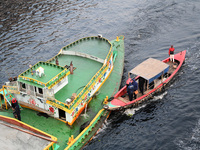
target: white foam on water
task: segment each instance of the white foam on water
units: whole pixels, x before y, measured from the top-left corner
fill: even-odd
[[[131,116],[135,114],[135,112],[146,106],[146,104],[145,104],[141,106],[140,107],[127,109],[124,111],[124,115],[125,114],[129,116]]]
[[[156,101],[162,99],[163,99],[163,98],[167,93],[167,91],[166,91],[160,95],[156,96],[154,96],[154,98],[150,101]]]
[[[98,134],[94,136],[93,139],[97,138],[100,134],[98,133],[104,132],[107,127],[110,123],[109,121],[109,124],[107,120],[102,124],[101,128],[99,128],[96,134]]]
[[[184,139],[176,139],[174,143],[180,148],[184,150],[195,150],[199,149],[200,145],[200,118],[197,123],[197,124],[193,130],[192,128],[192,133],[187,135],[189,135],[189,137],[187,137]]]
[[[192,135],[191,140],[196,142],[200,142],[200,119],[199,119],[197,124],[195,128],[193,130],[194,134]]]
[[[125,114],[129,116],[130,116],[134,115],[136,111],[140,110],[140,109],[145,107],[147,105],[145,104],[136,108],[132,108],[128,109],[125,110],[124,113]],[[163,98],[167,93],[167,91],[166,91],[160,95],[156,96],[154,96],[154,98],[149,101],[156,101],[162,99],[163,99]]]

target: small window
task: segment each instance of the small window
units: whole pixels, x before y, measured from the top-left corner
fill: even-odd
[[[22,92],[26,92],[26,84],[21,82],[20,83],[20,91]]]
[[[35,92],[36,96],[43,97],[43,89],[38,87],[35,87]]]
[[[21,86],[22,88],[26,89],[26,87],[25,83],[22,83]]]
[[[35,86],[35,92],[37,92],[37,88]]]
[[[39,94],[43,94],[43,89],[39,88],[38,87],[38,92]]]

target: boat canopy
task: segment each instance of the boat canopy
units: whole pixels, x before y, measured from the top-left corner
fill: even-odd
[[[130,71],[129,70],[129,75],[132,74],[134,74],[140,76],[149,81],[150,84],[151,82],[167,72],[168,72],[169,68],[169,65],[159,60],[152,58],[150,58],[146,60],[140,64]]]

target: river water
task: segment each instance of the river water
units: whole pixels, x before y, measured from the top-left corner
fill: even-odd
[[[108,150],[113,149],[155,150],[159,149],[174,150],[195,150],[200,149],[200,83],[200,24],[200,0],[122,0],[52,0],[5,0],[0,2],[0,53],[1,51],[0,64],[1,68],[0,75],[0,82],[1,86],[11,77],[16,76],[28,68],[29,64],[34,64],[40,61],[45,61],[57,54],[62,47],[74,41],[83,37],[101,34],[110,41],[120,35],[125,35],[125,60],[124,73],[121,86],[125,85],[128,71],[149,57],[156,58],[162,60],[168,56],[168,49],[173,44],[176,52],[183,50],[187,50],[186,59],[185,63],[175,78],[163,93],[154,97],[150,102],[136,109],[130,109],[123,112],[113,112],[109,118],[95,138],[84,148],[84,150],[97,149],[104,149]]]

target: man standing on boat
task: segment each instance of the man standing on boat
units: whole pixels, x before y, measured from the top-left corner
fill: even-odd
[[[175,49],[172,44],[171,47],[170,46],[169,51],[170,61],[173,61],[174,63],[174,53]]]
[[[129,81],[129,84],[127,88],[127,92],[129,97],[129,101],[132,101],[133,98],[134,86],[131,81],[130,83]]]
[[[138,88],[138,83],[134,80],[136,79],[132,79],[129,83],[127,90],[129,96],[129,100],[132,101],[133,97],[133,93],[134,95],[134,99],[138,98],[137,97],[138,90],[137,92]]]
[[[143,96],[144,94],[144,89],[145,79],[141,77],[139,77],[139,87],[140,91],[142,94]]]
[[[134,98],[136,99],[137,98],[138,90],[138,83],[134,80],[136,79],[132,79],[132,83],[134,87]]]
[[[13,98],[11,102],[12,104],[13,114],[15,118],[17,118],[20,122],[21,120],[21,118],[20,113],[21,113],[18,102],[17,102],[16,98]]]

